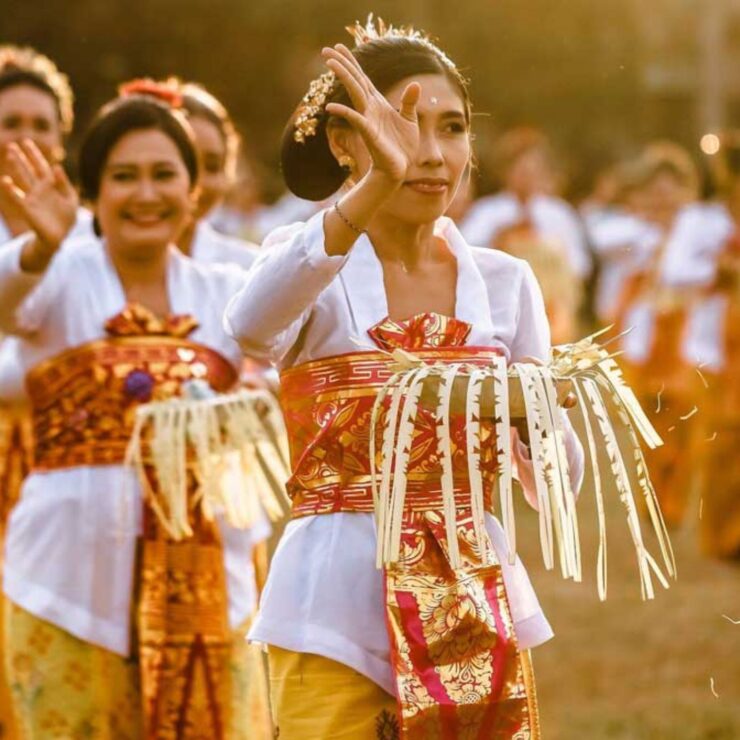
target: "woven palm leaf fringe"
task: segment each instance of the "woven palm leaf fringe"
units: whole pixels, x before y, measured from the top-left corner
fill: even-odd
[[[676,566],[670,540],[646,466],[639,439],[651,449],[663,444],[660,438],[624,380],[619,367],[595,334],[572,344],[554,347],[548,364],[514,363],[508,367],[503,357],[496,357],[489,368],[464,364],[428,363],[403,349],[394,351],[394,373],[379,393],[372,412],[370,442],[371,474],[378,532],[377,566],[397,563],[412,441],[423,390],[429,387],[435,392],[443,510],[452,568],[462,567],[456,538],[456,514],[450,444],[450,414],[465,413],[467,458],[475,539],[482,550],[486,546],[483,485],[480,468],[482,398],[492,401],[497,443],[499,501],[510,563],[516,558],[516,532],[513,499],[513,458],[510,440],[511,400],[520,387],[528,429],[538,509],[541,548],[545,566],[551,570],[557,563],[563,577],[579,581],[583,578],[578,515],[566,451],[563,410],[558,403],[558,393],[564,383],[575,394],[583,422],[585,460],[595,496],[599,539],[596,568],[597,593],[602,600],[607,597],[607,571],[605,481],[613,484],[624,507],[628,529],[635,549],[642,595],[646,599],[655,598],[654,578],[667,589],[669,577],[676,578]],[[658,543],[662,567],[649,551],[644,540],[635,495],[642,496]],[[453,409],[453,391],[463,382],[464,406]],[[381,449],[376,450],[376,429],[383,419]]]
[[[202,398],[180,398],[146,404],[138,408],[133,432],[128,445],[125,464],[136,471],[143,488],[143,495],[170,536],[177,541],[191,536],[190,515],[192,506],[201,506],[204,516],[209,520],[221,512],[229,524],[239,528],[251,527],[262,510],[273,520],[277,519],[288,505],[284,485],[289,475],[290,466],[287,437],[280,409],[274,397],[266,391],[242,390],[236,393]],[[197,483],[197,494],[188,496],[189,487],[193,478]]]

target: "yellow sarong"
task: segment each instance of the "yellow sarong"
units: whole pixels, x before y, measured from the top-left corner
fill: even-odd
[[[276,736],[282,740],[394,740],[399,737],[396,699],[369,679],[346,665],[318,655],[292,652],[271,645],[268,650],[271,700]]]
[[[142,737],[142,706],[137,662],[80,640],[69,633],[32,615],[6,599],[4,658],[20,737],[24,740],[68,740],[72,738],[94,738],[98,740],[136,740]],[[228,740],[266,740],[272,738],[262,657],[257,646],[246,643],[246,626],[235,631],[229,662],[231,678],[231,726],[228,732]]]
[[[396,699],[371,680],[346,665],[318,655],[288,651],[271,645],[268,650],[271,700],[276,736],[281,740],[399,740],[399,731]],[[527,684],[531,717],[538,718],[530,652],[525,650],[521,655]],[[531,740],[541,737],[538,720],[532,728]]]

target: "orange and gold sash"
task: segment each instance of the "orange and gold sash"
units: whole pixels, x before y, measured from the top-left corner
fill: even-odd
[[[216,392],[228,391],[237,381],[236,369],[216,351],[185,338],[197,326],[191,317],[174,317],[162,322],[140,306],[131,306],[107,322],[108,338],[70,349],[34,368],[26,377],[34,420],[35,470],[50,470],[83,465],[122,464],[138,407],[152,400],[163,400],[180,395],[186,381],[205,379]],[[137,646],[141,675],[143,711],[147,738],[229,738],[229,679],[227,655],[231,641],[222,540],[215,522],[204,520],[197,505],[190,508],[193,537],[176,543],[168,535],[151,509],[145,504],[137,584]],[[198,495],[198,481],[192,478],[189,495]],[[152,475],[148,483],[157,486],[156,476]]]
[[[452,569],[442,510],[441,467],[435,411],[421,409],[411,447],[400,559],[385,569],[385,606],[399,706],[401,738],[539,738],[532,684],[518,648],[501,569],[490,541],[482,544],[475,539],[470,500],[464,418],[453,416],[450,429],[458,543],[463,567]],[[374,510],[369,453],[370,418],[377,393],[392,375],[388,354],[369,351],[314,361],[286,370],[281,377],[281,399],[290,441],[292,472],[288,485],[294,516]],[[384,321],[369,332],[380,348],[402,347],[431,362],[489,366],[498,350],[463,345],[471,328],[463,322],[431,313],[403,322]],[[495,427],[492,420],[481,420],[480,459],[486,507],[491,512],[496,471]]]

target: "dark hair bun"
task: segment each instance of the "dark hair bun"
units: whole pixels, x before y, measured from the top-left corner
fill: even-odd
[[[301,198],[312,201],[323,201],[340,189],[348,173],[341,168],[330,149],[326,132],[327,114],[323,113],[319,119],[315,135],[307,137],[302,143],[295,140],[295,111],[283,133],[281,148],[281,166],[286,185],[292,193]]]
[[[341,188],[348,174],[338,163],[331,152],[327,136],[327,124],[330,117],[326,112],[326,103],[333,102],[352,107],[349,96],[343,85],[337,82],[320,103],[320,112],[311,111],[311,117],[315,116],[316,126],[314,133],[306,133],[303,141],[295,141],[296,121],[303,108],[300,104],[293,114],[283,134],[281,149],[282,170],[287,187],[297,196],[314,201],[324,200]],[[425,39],[416,35],[405,37],[397,32],[393,35],[364,40],[351,51],[367,76],[380,93],[384,94],[399,82],[411,76],[433,74],[445,75],[458,91],[463,102],[468,123],[470,119],[470,104],[466,82],[452,63],[438,48]]]

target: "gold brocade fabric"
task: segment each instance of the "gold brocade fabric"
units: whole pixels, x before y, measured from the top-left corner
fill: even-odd
[[[473,535],[464,415],[452,415],[450,428],[458,542],[464,566],[453,571],[442,511],[441,468],[435,413],[421,408],[412,440],[399,562],[386,567],[386,614],[399,707],[399,737],[407,740],[489,738],[539,738],[532,683],[519,653],[500,565],[489,541],[483,554]],[[314,361],[282,373],[281,396],[290,443],[293,473],[288,485],[295,516],[346,511],[373,511],[369,455],[370,417],[377,392],[390,377],[389,356],[368,352]],[[490,365],[498,350],[465,346],[466,325],[452,318],[427,314],[401,322],[383,321],[368,333],[382,346],[410,348],[428,362]],[[496,471],[496,448],[493,424],[482,420],[479,455],[487,509],[491,510]]]
[[[32,467],[33,446],[31,417],[27,406],[19,404],[11,405],[0,404],[0,576],[2,572],[2,566],[5,531],[10,514],[19,497],[23,480]],[[0,736],[5,740],[20,740],[14,717],[11,697],[4,662],[0,667]],[[0,645],[5,645],[5,640],[3,630],[0,625]],[[5,599],[4,595],[0,595],[0,604],[4,603]]]
[[[170,538],[149,506],[145,505],[137,584],[137,637],[144,736],[151,739],[232,738],[228,658],[232,638],[228,627],[226,579],[222,544],[217,525],[202,518],[197,502],[199,483],[192,475],[189,490],[193,503],[189,513],[194,536],[178,543]],[[236,370],[219,353],[184,338],[197,324],[189,317],[173,317],[163,322],[141,307],[131,306],[105,324],[111,337],[74,348],[35,367],[26,378],[33,413],[35,442],[34,469],[49,470],[80,465],[122,464],[139,404],[180,396],[184,382],[204,379],[217,393],[229,390],[237,380]],[[153,475],[149,485],[158,485]]]
[[[348,666],[319,655],[289,651],[271,645],[268,652],[269,658],[270,690],[276,736],[281,740],[305,740],[311,738],[338,740],[399,740],[400,732],[395,699],[374,682]],[[522,656],[523,671],[532,705],[529,715],[537,717],[536,699],[529,651],[523,651]]]
[[[226,579],[221,541],[216,523],[205,521],[196,509],[191,520],[194,536],[181,542],[171,542],[155,516],[147,509],[145,513],[144,535],[142,544],[138,617],[138,633],[145,721],[145,737],[178,740],[182,738],[227,738],[230,722],[228,698],[231,690],[227,659],[231,647],[227,620]]]
[[[33,466],[33,438],[31,417],[28,407],[22,404],[8,405],[1,404],[0,409],[0,531],[4,531],[10,512],[18,499],[23,480]]]
[[[463,567],[455,571],[450,566],[443,520],[437,512],[416,512],[406,516],[402,534],[402,550],[399,562],[387,567],[386,609],[401,710],[402,737],[411,740],[444,739],[475,740],[482,738],[538,738],[538,718],[535,709],[533,688],[518,650],[501,568],[492,550],[483,558],[474,540],[470,510],[458,509],[457,531]]]
[[[235,381],[235,369],[215,351],[187,340],[165,336],[120,336],[75,347],[39,365],[28,373],[26,383],[32,408],[35,443],[34,470],[47,470],[86,465],[117,464],[123,461],[133,425],[136,409],[140,404],[179,396],[183,383],[192,380],[207,380],[215,388],[229,388]]]

